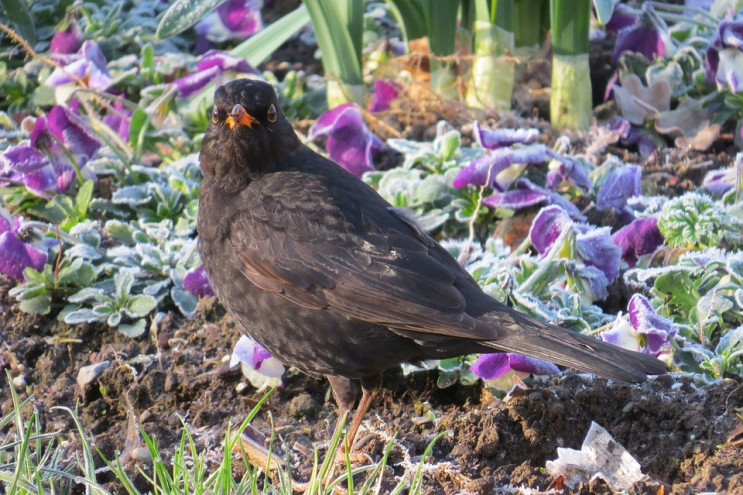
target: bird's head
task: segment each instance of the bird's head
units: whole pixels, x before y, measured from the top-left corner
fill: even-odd
[[[224,176],[228,174],[238,175],[242,173],[253,175],[268,171],[279,159],[302,145],[279,107],[275,91],[271,85],[263,81],[252,79],[238,79],[219,87],[215,93],[209,127],[204,138],[200,157],[202,169],[206,175]]]

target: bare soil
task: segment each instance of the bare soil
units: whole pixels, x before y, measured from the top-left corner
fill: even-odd
[[[437,389],[434,371],[405,376],[393,370],[384,376],[384,388],[366,418],[358,450],[367,455],[356,463],[379,461],[390,438],[395,437],[387,475],[389,487],[415,465],[435,435],[447,430],[425,461],[423,493],[506,493],[505,486],[546,490],[555,481],[543,469],[546,461],[555,458],[557,447],[579,448],[592,420],[600,424],[639,461],[647,478],[635,485],[629,493],[670,493],[675,494],[704,492],[743,493],[743,454],[740,439],[732,436],[742,423],[735,411],[743,406],[743,380],[728,380],[704,386],[684,377],[664,376],[643,385],[630,386],[571,372],[548,382],[535,382],[526,390],[519,390],[505,400],[497,399],[478,386]],[[239,424],[263,395],[245,384],[238,368],[230,369],[224,359],[240,334],[213,298],[202,301],[200,315],[188,321],[170,312],[154,332],[136,341],[100,325],[66,326],[51,319],[22,314],[7,293],[13,282],[0,279],[0,367],[16,378],[22,376],[27,386],[20,396],[32,395],[46,431],[62,431],[71,452],[79,445],[70,416],[52,406],[76,407],[84,428],[107,459],[118,454],[143,490],[148,486],[135,467],[147,465],[133,453],[143,445],[137,426],[156,438],[166,459],[182,437],[182,418],[193,432],[198,446],[217,463],[228,424]],[[279,447],[291,450],[295,480],[308,479],[314,441],[326,446],[338,416],[326,383],[297,373],[288,374],[283,387],[271,395],[252,425],[269,435],[273,423]],[[108,360],[112,364],[83,390],[76,384],[80,368]],[[596,480],[563,493],[614,493],[605,482]],[[7,414],[12,408],[7,382],[0,382],[0,414]],[[114,493],[122,490],[111,474],[101,473],[100,478]]]

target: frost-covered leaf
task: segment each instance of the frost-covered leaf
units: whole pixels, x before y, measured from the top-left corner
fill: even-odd
[[[180,287],[175,286],[171,289],[170,293],[172,300],[184,316],[193,317],[198,307],[198,298],[193,294]]]
[[[155,309],[157,305],[157,301],[151,296],[142,294],[133,296],[128,299],[125,308],[126,313],[133,318],[141,317],[146,315]]]
[[[99,288],[90,287],[86,287],[71,295],[67,298],[68,302],[75,303],[80,303],[92,300],[95,301],[100,301],[105,300],[105,294],[103,290]]]
[[[24,313],[46,315],[50,313],[52,305],[51,296],[47,292],[34,297],[24,298],[19,303],[19,307]]]
[[[101,317],[95,314],[91,309],[87,308],[81,308],[67,314],[64,318],[64,322],[68,324],[73,324],[90,323],[98,321],[101,321]]]
[[[121,324],[117,327],[119,332],[129,337],[138,337],[142,335],[145,331],[146,327],[146,323],[145,319],[139,319],[134,322],[130,324]]]

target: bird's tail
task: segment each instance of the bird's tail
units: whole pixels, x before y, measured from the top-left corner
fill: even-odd
[[[652,356],[624,349],[575,332],[529,318],[508,307],[508,311],[495,311],[482,316],[479,321],[484,321],[497,328],[499,337],[491,343],[484,344],[496,350],[518,353],[546,360],[564,366],[596,374],[603,377],[633,383],[647,381],[647,375],[664,374],[669,370],[664,363]]]

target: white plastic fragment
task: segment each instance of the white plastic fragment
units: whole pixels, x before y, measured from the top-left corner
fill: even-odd
[[[593,421],[584,440],[580,451],[567,448],[557,448],[558,458],[553,461],[547,461],[546,466],[547,471],[554,477],[561,475],[565,477],[564,483],[573,490],[578,483],[589,481],[598,478],[603,478],[614,490],[624,490],[629,488],[643,477],[640,465],[626,450],[626,449],[612,438],[608,431]]]

